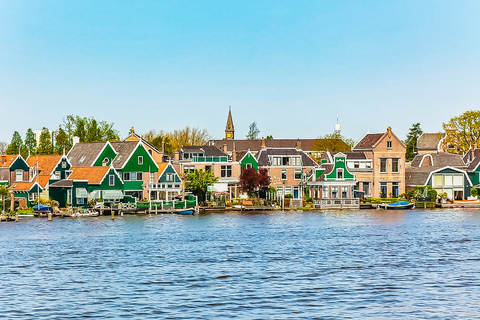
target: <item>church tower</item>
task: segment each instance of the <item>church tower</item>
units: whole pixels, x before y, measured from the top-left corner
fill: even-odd
[[[226,127],[225,132],[225,140],[234,140],[234,127],[231,112],[231,106],[229,106],[229,110]]]

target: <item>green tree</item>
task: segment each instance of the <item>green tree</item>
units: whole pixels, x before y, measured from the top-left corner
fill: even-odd
[[[25,140],[24,139],[25,151],[29,154],[35,154],[36,152],[37,143],[35,135],[31,128],[29,128],[26,133]]]
[[[69,144],[68,140],[69,140],[68,136],[64,129],[60,126],[56,134],[55,139],[55,153],[60,154],[66,153],[68,149]]]
[[[18,132],[19,131],[15,131],[13,134],[11,142],[8,147],[6,151],[7,154],[11,155],[15,155],[20,153],[20,149],[22,148],[23,144],[22,138]]]
[[[44,127],[40,135],[39,142],[38,150],[38,154],[43,155],[49,155],[53,153],[53,149],[52,136],[47,128]]]
[[[316,139],[314,146],[312,146],[312,150],[322,152],[328,151],[333,153],[342,152],[350,152],[352,148],[354,143],[353,139],[347,138],[343,136],[339,136],[335,133],[327,134]]]
[[[249,131],[246,136],[246,139],[249,140],[256,140],[258,139],[258,135],[260,132],[260,131],[257,126],[257,124],[255,121],[251,123],[249,127]]]
[[[417,143],[418,139],[422,134],[423,132],[420,126],[420,123],[417,123],[413,124],[409,131],[409,132],[405,141],[406,149],[406,161],[412,161],[415,156],[417,148]]]
[[[67,152],[71,148],[73,137],[76,136],[80,139],[80,142],[95,142],[114,141],[118,140],[119,132],[113,128],[113,123],[108,123],[104,121],[98,121],[92,117],[89,118],[72,115],[68,115],[64,120],[62,129],[64,130],[67,136],[66,149]]]
[[[476,110],[472,111],[467,111],[462,114],[458,116],[452,117],[449,122],[443,124],[445,131],[454,130],[455,140],[450,142],[454,144],[457,144],[459,149],[458,151],[463,152],[467,150],[472,146],[476,147],[480,147],[480,111]]]
[[[207,191],[207,187],[213,183],[217,181],[217,179],[211,171],[207,171],[199,170],[195,169],[194,172],[189,173],[186,178],[187,185],[187,189],[197,196],[200,202],[205,202],[205,195]]]
[[[266,138],[266,140],[273,140],[273,136],[272,135],[268,135]]]
[[[7,199],[9,191],[8,187],[5,185],[0,185],[0,197],[2,198],[2,202],[3,208],[2,213],[5,213],[5,200]]]

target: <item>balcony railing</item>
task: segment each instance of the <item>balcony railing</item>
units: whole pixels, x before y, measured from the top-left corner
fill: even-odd
[[[228,158],[226,157],[192,157],[192,162],[228,162]],[[185,160],[187,160],[186,158]]]
[[[360,202],[358,198],[354,198],[356,199],[331,199],[313,200],[314,207],[320,209],[358,209],[360,206]]]

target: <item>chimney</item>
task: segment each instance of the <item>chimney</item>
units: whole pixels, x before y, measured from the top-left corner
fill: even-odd
[[[177,162],[180,160],[180,155],[178,151],[177,150],[174,154],[174,161]]]
[[[232,152],[232,162],[236,162],[237,161],[236,156],[236,152],[234,149]]]
[[[2,155],[1,162],[2,164],[6,163],[6,157],[5,150]]]
[[[266,149],[265,138],[262,137],[261,142],[261,149]]]
[[[228,151],[228,147],[227,144],[224,144],[223,146],[223,150],[226,155]]]
[[[301,150],[301,143],[299,139],[297,139],[296,145],[296,149],[299,150]]]
[[[165,144],[166,143],[162,142],[162,146],[161,149],[162,153],[165,153]]]

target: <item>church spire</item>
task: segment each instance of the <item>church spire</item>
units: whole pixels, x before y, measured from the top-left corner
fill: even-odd
[[[234,127],[231,112],[231,106],[229,106],[229,110],[226,127],[225,132],[225,139],[228,140],[233,140],[234,138]]]

